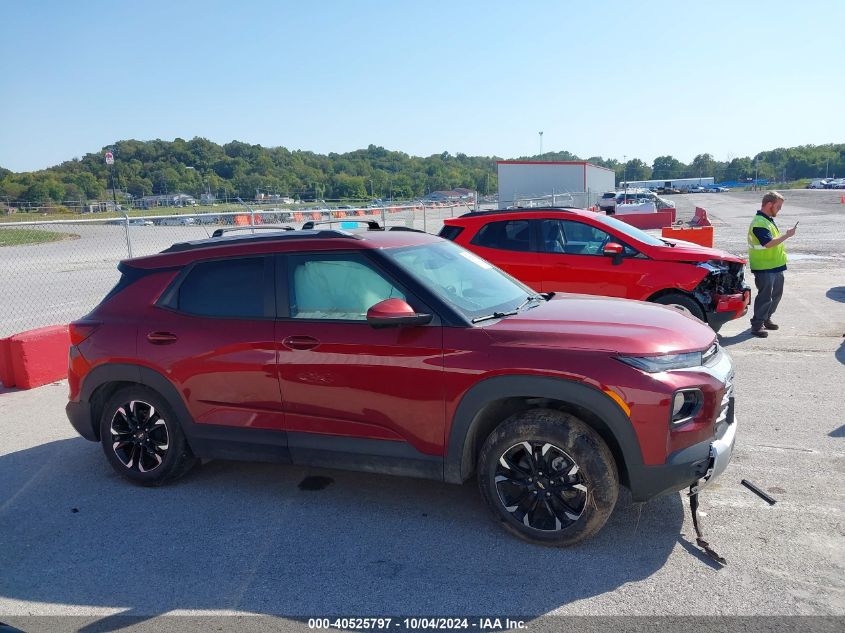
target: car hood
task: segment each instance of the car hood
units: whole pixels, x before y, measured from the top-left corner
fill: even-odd
[[[740,263],[745,263],[744,259],[722,250],[703,246],[682,240],[661,238],[675,246],[651,247],[647,254],[653,259],[663,261],[691,261],[700,262],[711,260],[719,260]]]
[[[522,346],[555,347],[588,351],[610,351],[630,355],[654,355],[705,350],[714,342],[716,334],[707,325],[673,308],[637,301],[594,296],[559,293],[550,301],[486,325],[485,329],[496,343]]]

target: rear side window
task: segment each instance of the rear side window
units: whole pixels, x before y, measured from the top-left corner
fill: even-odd
[[[451,225],[444,225],[441,229],[438,235],[442,238],[452,241],[454,241],[457,237],[464,229],[464,227],[457,226]]]
[[[491,222],[482,227],[473,239],[472,244],[484,247],[504,250],[519,251],[530,251],[529,228],[529,220],[511,220],[509,221]]]
[[[263,258],[245,258],[199,263],[193,267],[179,287],[178,296],[178,311],[201,316],[237,318],[260,318],[264,316],[265,266]]]

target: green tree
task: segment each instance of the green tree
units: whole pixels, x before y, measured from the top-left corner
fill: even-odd
[[[659,156],[654,159],[652,166],[652,179],[663,179],[667,180],[681,177],[685,170],[685,166],[682,162],[670,155]]]

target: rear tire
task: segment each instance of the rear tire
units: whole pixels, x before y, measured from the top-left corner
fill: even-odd
[[[618,474],[614,459],[607,445],[593,429],[574,416],[554,410],[536,409],[516,414],[505,421],[490,434],[482,446],[478,462],[478,482],[482,496],[493,514],[506,530],[526,541],[542,545],[562,547],[573,545],[594,535],[603,527],[613,510],[619,491]]]
[[[660,297],[654,300],[654,303],[672,307],[690,315],[701,321],[705,321],[705,317],[704,312],[700,304],[691,297],[678,293],[671,293]]]
[[[101,445],[108,461],[117,473],[135,483],[148,486],[157,486],[182,476],[197,462],[187,443],[176,415],[166,399],[156,392],[140,384],[118,390],[105,404],[100,422]]]

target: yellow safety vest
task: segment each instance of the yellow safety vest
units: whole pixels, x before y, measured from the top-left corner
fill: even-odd
[[[786,265],[787,258],[783,242],[772,248],[767,248],[761,244],[752,230],[757,227],[768,229],[773,238],[780,237],[780,232],[772,220],[758,213],[753,219],[750,225],[747,238],[749,249],[749,263],[752,271],[770,270]]]

